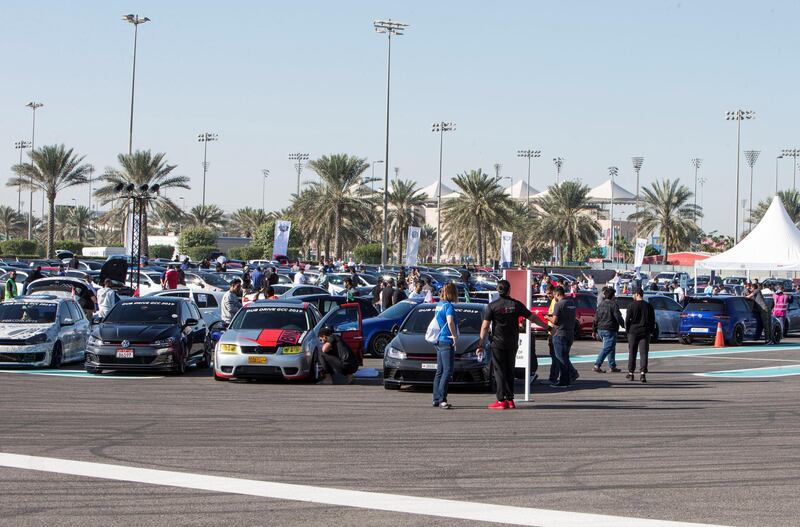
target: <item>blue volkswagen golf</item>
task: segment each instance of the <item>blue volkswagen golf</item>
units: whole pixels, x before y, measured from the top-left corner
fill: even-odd
[[[721,323],[724,338],[726,345],[737,346],[742,344],[746,341],[754,341],[757,337],[762,338],[764,331],[757,335],[760,322],[754,313],[752,301],[739,296],[692,297],[681,314],[679,334],[682,344],[691,344],[697,341],[706,342],[714,342],[718,323]],[[776,343],[782,339],[783,333],[780,321],[773,317],[772,322],[774,339]]]

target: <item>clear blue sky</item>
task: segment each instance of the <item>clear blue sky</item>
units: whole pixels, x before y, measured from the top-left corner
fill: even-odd
[[[756,120],[743,123],[742,148],[763,150],[755,169],[755,202],[774,190],[775,158],[781,148],[800,147],[800,106],[797,102],[800,2],[754,2],[734,1],[488,2],[462,1],[261,2],[49,1],[5,3],[0,28],[0,71],[0,166],[5,180],[18,157],[12,142],[30,138],[30,99],[46,104],[37,113],[37,145],[61,142],[73,147],[99,168],[111,166],[127,146],[133,27],[120,19],[128,11],[153,19],[139,29],[134,148],[163,151],[194,184],[185,195],[188,207],[201,201],[202,147],[195,139],[201,130],[219,133],[219,142],[210,144],[208,199],[229,211],[242,206],[261,206],[261,168],[270,168],[267,209],[286,207],[296,182],[289,152],[358,154],[371,160],[383,158],[386,38],[373,32],[372,19],[388,17],[411,24],[405,35],[394,40],[390,167],[400,166],[400,176],[428,184],[438,176],[438,139],[430,130],[431,121],[455,120],[458,130],[445,138],[445,178],[470,168],[488,169],[501,162],[503,176],[524,177],[526,164],[514,156],[518,148],[539,148],[544,154],[534,165],[533,186],[542,189],[556,180],[552,157],[565,157],[563,175],[593,185],[605,180],[608,165],[620,166],[619,183],[634,191],[631,156],[644,156],[643,186],[663,177],[678,178],[692,186],[691,157],[704,158],[706,229],[733,233],[736,123],[724,121],[724,111],[741,107],[758,112]],[[87,202],[87,188],[59,195],[58,203]],[[781,160],[781,188],[791,187],[792,161]],[[3,186],[0,202],[16,206],[16,191]],[[749,184],[742,169],[744,195]]]

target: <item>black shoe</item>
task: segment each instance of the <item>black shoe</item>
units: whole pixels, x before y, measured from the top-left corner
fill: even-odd
[[[640,379],[641,383],[647,383],[646,377],[646,373],[640,373]]]
[[[617,367],[610,367],[609,371],[612,372],[616,372],[614,373],[622,372],[620,371],[622,370]]]
[[[575,382],[580,376],[580,374],[576,371],[572,377],[571,375],[570,384]]]
[[[634,373],[632,372],[628,372],[626,375],[626,379],[633,381],[634,379]]]
[[[438,402],[433,402],[432,405],[434,407],[439,407],[440,403]]]

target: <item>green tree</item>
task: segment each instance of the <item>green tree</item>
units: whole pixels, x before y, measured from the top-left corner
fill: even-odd
[[[230,220],[230,225],[233,233],[240,236],[251,237],[258,227],[268,222],[270,218],[269,214],[259,209],[255,209],[250,207],[247,207],[237,210],[232,213]]]
[[[19,186],[44,192],[48,202],[48,217],[45,253],[48,258],[52,256],[55,231],[55,201],[59,192],[67,188],[88,183],[87,175],[91,166],[82,162],[85,156],[79,156],[62,144],[41,147],[28,153],[31,162],[14,165],[12,169],[16,176],[9,179],[7,185],[13,187]]]
[[[57,239],[64,239],[67,235],[68,228],[70,223],[71,207],[64,205],[56,205],[55,210],[55,215],[54,224],[55,228],[54,237]]]
[[[641,203],[639,212],[630,215],[629,220],[638,221],[640,232],[645,233],[658,231],[663,241],[663,263],[667,264],[669,252],[685,247],[693,240],[697,239],[700,231],[695,222],[695,214],[698,219],[703,215],[701,210],[692,204],[693,193],[678,180],[666,179],[662,181],[657,181],[642,189]]]
[[[320,181],[306,183],[311,196],[317,197],[320,201],[314,204],[304,202],[301,210],[318,223],[321,218],[327,217],[332,226],[334,251],[336,255],[341,256],[343,247],[342,238],[343,227],[347,224],[351,227],[367,224],[369,215],[374,213],[370,190],[364,183],[362,176],[369,166],[365,159],[345,154],[333,154],[310,161],[308,166],[320,177]]]
[[[480,264],[485,262],[486,234],[499,235],[500,228],[512,223],[512,200],[506,193],[496,177],[492,177],[478,169],[457,175],[453,180],[460,193],[460,197],[444,201],[442,209],[442,218],[446,228],[444,235],[449,251],[460,252],[473,244]]]
[[[219,206],[212,204],[198,205],[192,208],[186,218],[187,225],[194,227],[204,227],[216,231],[221,230],[226,222],[224,212]]]
[[[589,187],[578,182],[569,180],[550,187],[545,195],[536,200],[536,204],[541,211],[539,218],[538,238],[559,245],[564,244],[566,260],[573,261],[573,256],[580,246],[593,247],[596,242],[600,233],[600,227],[593,215],[597,213],[597,208],[590,204],[588,199]]]
[[[390,226],[395,235],[398,249],[398,257],[401,261],[404,257],[403,243],[409,226],[417,226],[423,222],[424,218],[421,208],[427,201],[427,195],[420,193],[416,186],[416,182],[408,180],[392,180],[391,185],[391,190],[388,196],[388,202],[389,206],[388,215]]]
[[[17,233],[22,224],[22,216],[10,206],[0,205],[0,232],[6,240],[11,239],[12,235]]]
[[[159,192],[154,199],[148,200],[147,205],[143,213],[141,232],[142,246],[142,253],[148,253],[148,236],[149,228],[148,215],[157,209],[168,209],[180,214],[180,208],[170,199],[159,193],[161,190],[176,189],[189,189],[189,183],[190,179],[186,176],[171,175],[176,166],[168,164],[164,153],[153,154],[148,151],[136,151],[131,154],[119,154],[117,158],[120,168],[107,168],[100,180],[104,183],[94,194],[103,205],[112,204],[111,218],[125,218],[129,200],[120,199],[120,193],[116,188],[132,184],[137,188],[146,185],[152,187],[157,184],[160,188]]]
[[[92,231],[93,215],[90,209],[85,206],[78,206],[76,207],[71,207],[66,230],[65,235],[71,237],[77,238],[79,242],[83,242],[91,236]]]

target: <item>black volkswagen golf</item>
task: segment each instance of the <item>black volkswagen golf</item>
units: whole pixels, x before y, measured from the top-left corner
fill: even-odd
[[[85,368],[87,372],[96,374],[106,370],[165,370],[183,374],[189,365],[196,365],[202,368],[210,367],[211,349],[207,328],[196,305],[188,299],[162,297],[128,298],[116,304],[105,319],[99,320],[93,328],[87,343]]]

